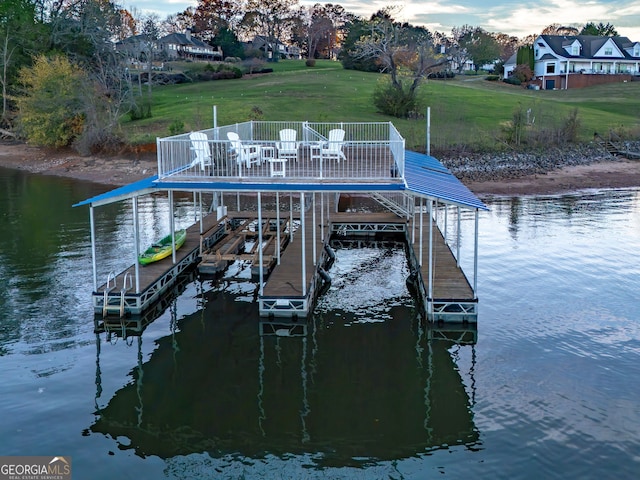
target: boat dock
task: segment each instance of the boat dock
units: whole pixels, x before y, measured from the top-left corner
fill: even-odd
[[[197,265],[201,275],[216,275],[234,260],[252,261],[252,277],[259,281],[259,314],[263,317],[303,317],[310,314],[323,284],[330,282],[326,269],[333,253],[327,245],[335,237],[380,238],[390,235],[407,242],[411,281],[426,318],[435,321],[475,322],[477,315],[477,259],[478,211],[488,208],[433,157],[404,149],[404,140],[391,123],[364,123],[258,122],[252,121],[158,139],[158,175],[116,189],[76,204],[90,206],[93,267],[93,304],[96,315],[125,317],[142,314],[160,300],[181,274]],[[137,197],[152,194],[168,194],[170,231],[174,231],[173,192],[189,192],[200,199],[200,220],[188,228],[185,244],[170,257],[143,267],[136,263],[119,273],[110,273],[104,283],[99,286],[94,208],[116,202],[132,200],[133,234],[137,254],[139,247]],[[457,253],[452,251],[437,222],[438,211],[448,207],[456,208],[459,221],[461,209],[474,211],[476,216],[473,283],[469,282],[460,265],[459,237]],[[377,207],[370,210],[340,209],[340,199],[346,197],[365,198]],[[202,194],[213,194],[216,212],[207,214],[202,212]],[[262,196],[275,199],[275,207],[261,208]],[[249,196],[257,204],[240,207],[240,195]],[[293,135],[294,141],[277,141],[284,131]],[[238,197],[236,210],[227,212],[229,200]],[[278,204],[281,198],[289,197],[289,209]],[[241,146],[236,145],[238,136],[244,140]]]

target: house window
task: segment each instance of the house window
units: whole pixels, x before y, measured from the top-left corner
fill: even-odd
[[[613,53],[613,49],[610,47],[606,48],[605,47],[604,54],[606,56],[611,56]]]
[[[572,45],[572,50],[571,54],[574,55],[579,55],[579,46],[575,45],[573,47]]]
[[[640,57],[640,47],[635,46],[637,47],[634,48],[634,52],[633,56],[636,57]]]
[[[549,74],[554,74],[555,72],[555,63],[547,63],[546,66],[546,73]]]

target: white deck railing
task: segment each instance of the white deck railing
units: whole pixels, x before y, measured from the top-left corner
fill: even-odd
[[[252,121],[200,131],[202,140],[192,139],[191,133],[157,139],[158,175],[160,181],[236,181],[259,182],[275,180],[283,182],[328,181],[334,183],[379,182],[384,183],[404,181],[404,140],[392,123],[322,123],[300,122],[262,122]],[[280,130],[291,129],[296,132],[294,144],[285,145],[280,142]],[[227,136],[229,132],[237,133],[242,143],[241,151],[237,150]],[[343,141],[330,141],[331,131],[337,129],[345,131]]]

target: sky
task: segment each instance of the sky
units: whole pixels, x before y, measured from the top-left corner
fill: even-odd
[[[300,4],[310,6],[316,3],[328,3],[339,4],[347,11],[367,18],[378,10],[391,5],[398,6],[399,10],[394,18],[416,25],[424,26],[430,30],[450,34],[452,27],[459,27],[464,25],[479,26],[490,32],[501,32],[521,38],[531,34],[539,34],[547,26],[553,24],[582,27],[589,22],[611,24],[615,27],[619,35],[628,37],[633,41],[640,41],[640,0],[540,0],[534,1],[490,0],[442,0],[405,2],[352,0],[327,2],[301,0]],[[197,6],[197,0],[121,0],[116,2],[131,10],[135,9],[142,13],[157,13],[161,18],[184,11],[188,6]]]

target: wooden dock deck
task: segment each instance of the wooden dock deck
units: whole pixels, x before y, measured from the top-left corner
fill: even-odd
[[[268,315],[289,317],[294,316],[305,316],[309,314],[317,295],[321,280],[318,269],[326,264],[327,256],[324,247],[329,235],[329,230],[326,218],[324,227],[320,224],[321,220],[320,212],[316,211],[316,228],[314,237],[314,228],[313,213],[311,209],[304,212],[304,223],[301,214],[294,215],[294,220],[301,221],[298,229],[294,231],[292,237],[281,255],[280,261],[273,269],[264,287],[260,300],[260,315]],[[320,233],[324,231],[325,239]],[[303,276],[303,261],[304,263],[304,279]]]
[[[420,277],[417,282],[417,287],[421,290],[427,310],[427,316],[432,320],[474,322],[477,318],[477,298],[466,276],[457,263],[456,259],[438,227],[434,222],[432,226],[433,235],[432,266],[432,284],[431,295],[429,295],[429,226],[428,221],[423,225],[422,248],[422,259],[420,259],[420,237],[416,231],[415,242],[408,238],[409,243],[412,248],[411,253],[415,267],[419,265]],[[419,228],[416,224],[413,228]]]
[[[278,222],[276,212],[262,211],[263,257],[262,269],[266,279],[259,300],[260,316],[289,317],[310,315],[322,285],[328,279],[324,270],[330,256],[325,247],[332,236],[379,238],[389,234],[403,238],[408,242],[411,270],[420,274],[414,280],[427,317],[434,320],[472,321],[477,311],[477,301],[472,288],[437,226],[433,223],[432,288],[429,288],[429,244],[428,223],[423,228],[422,240],[416,223],[390,212],[332,212],[321,215],[319,208],[307,208],[304,213],[304,222],[300,212],[280,213],[281,244],[280,262],[276,264],[276,234],[270,226]],[[176,264],[169,258],[139,268],[139,291],[135,293],[135,281],[129,280],[125,289],[125,278],[135,279],[135,265],[132,265],[94,292],[94,310],[104,315],[119,313],[139,314],[158,299],[181,272],[203,260],[210,266],[219,261],[219,272],[232,260],[251,260],[255,266],[254,279],[259,275],[258,231],[242,230],[257,221],[257,211],[228,212],[224,220],[218,220],[214,214],[204,216],[201,236],[199,222],[188,228],[185,244],[176,253]],[[255,237],[255,247],[247,254],[239,245],[251,234]],[[299,223],[292,236],[288,237],[283,228],[291,220]],[[412,242],[412,229],[416,229],[415,242]],[[201,240],[207,249],[200,252]],[[420,258],[420,240],[422,244],[422,257]]]
[[[122,317],[126,314],[139,314],[158,299],[167,288],[174,282],[176,277],[185,270],[193,265],[200,254],[201,238],[204,243],[214,242],[224,228],[217,219],[215,215],[208,215],[203,218],[202,227],[204,233],[200,234],[200,221],[187,228],[187,237],[182,247],[176,251],[176,261],[174,265],[172,256],[145,266],[138,266],[138,282],[139,288],[136,292],[136,265],[133,264],[121,272],[111,277],[92,294],[94,309],[95,313],[105,316],[112,314],[118,314]]]

